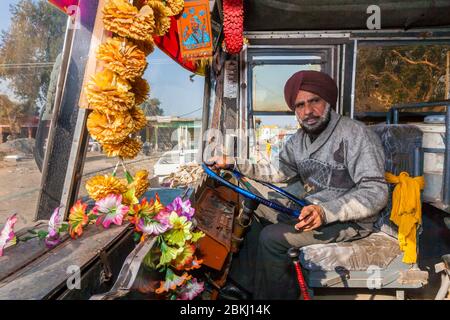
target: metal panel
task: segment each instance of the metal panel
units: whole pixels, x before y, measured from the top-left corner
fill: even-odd
[[[42,190],[38,202],[37,219],[49,219],[54,208],[60,205],[62,193],[72,147],[71,143],[73,139],[76,128],[81,125],[78,122],[78,105],[86,63],[88,59],[91,41],[92,30],[93,30],[99,0],[80,0],[79,6],[81,15],[79,29],[75,29],[75,35],[70,56],[70,61],[67,79],[65,83],[63,95],[60,110],[57,116],[54,129],[51,133],[51,138],[53,142],[48,151],[48,158],[46,164],[48,167],[47,172],[51,173],[43,176],[42,185]],[[66,207],[70,207],[71,203],[65,203]]]

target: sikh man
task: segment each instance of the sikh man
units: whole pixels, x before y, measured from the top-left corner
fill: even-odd
[[[295,218],[261,205],[255,212],[255,216],[238,255],[233,258],[230,274],[231,281],[223,289],[223,294],[241,298],[247,297],[246,292],[252,294],[254,299],[298,299],[299,290],[292,264],[287,255],[288,248],[294,247],[298,248],[310,245],[354,240],[368,236],[372,231],[379,212],[386,206],[388,198],[388,187],[384,177],[384,152],[378,136],[363,124],[338,114],[334,110],[337,101],[338,89],[334,80],[325,73],[314,71],[300,71],[291,76],[285,85],[284,94],[287,105],[295,114],[301,127],[286,143],[279,155],[278,167],[273,164],[254,164],[246,159],[230,159],[223,156],[213,158],[213,167],[217,169],[230,168],[234,166],[247,177],[273,183],[300,181],[304,188],[297,194],[312,204],[302,208],[299,218]]]

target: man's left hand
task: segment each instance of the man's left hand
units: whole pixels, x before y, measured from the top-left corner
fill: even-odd
[[[322,225],[324,220],[324,212],[322,208],[318,205],[310,205],[303,208],[299,217],[300,222],[295,225],[295,229],[303,232],[310,231],[316,229]]]

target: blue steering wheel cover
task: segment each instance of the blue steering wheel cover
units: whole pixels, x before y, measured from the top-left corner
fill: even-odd
[[[309,203],[305,200],[300,199],[296,197],[290,193],[270,183],[263,181],[255,179],[251,179],[277,192],[281,194],[290,200],[302,207],[309,205]],[[243,174],[236,170],[233,170],[233,174],[239,179],[242,177],[246,177]]]
[[[247,198],[258,202],[266,206],[281,212],[286,213],[290,215],[295,217],[299,217],[301,211],[288,208],[280,205],[272,201],[265,199],[227,181],[221,177],[212,170],[203,162],[202,167],[204,171],[208,176],[229,188],[243,196]]]

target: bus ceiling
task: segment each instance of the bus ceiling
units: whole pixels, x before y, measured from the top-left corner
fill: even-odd
[[[414,28],[439,27],[450,26],[450,1],[446,0],[382,0],[376,1],[356,0],[247,0],[244,3],[245,20],[244,18],[244,31],[294,31],[301,30],[305,31],[320,30],[367,30],[368,7],[375,4],[380,8],[382,29],[401,29],[406,30]],[[218,9],[212,18],[217,21],[221,13]],[[215,2],[217,10],[217,4],[220,0]]]

